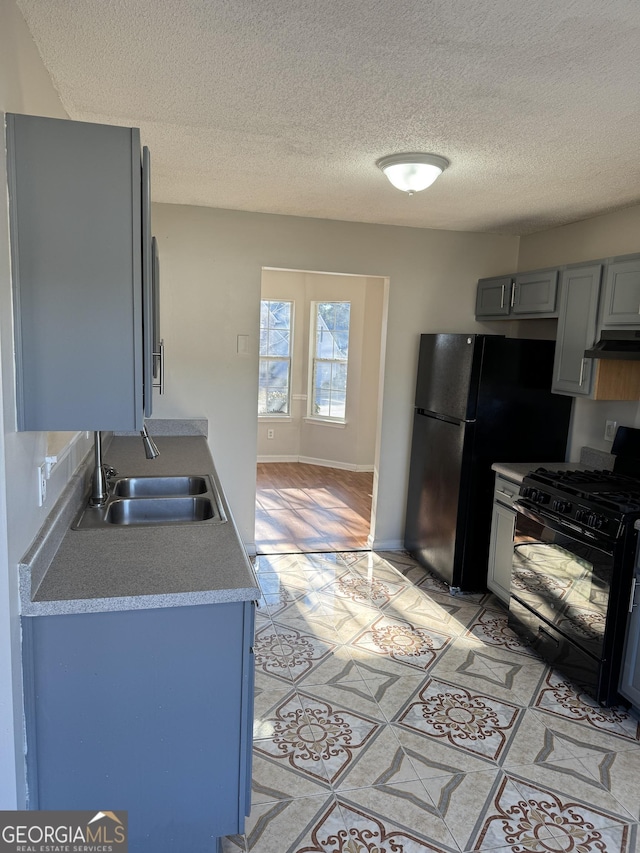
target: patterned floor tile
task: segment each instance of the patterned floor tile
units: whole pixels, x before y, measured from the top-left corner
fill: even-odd
[[[307,774],[298,771],[288,763],[273,760],[264,756],[258,749],[254,749],[252,777],[252,808],[257,804],[311,796],[327,796],[327,786],[324,779],[320,782]]]
[[[640,722],[623,707],[603,708],[590,697],[580,691],[565,678],[551,670],[546,677],[533,704],[535,707],[554,715],[566,718],[603,731],[619,736],[640,744]]]
[[[331,782],[335,791],[345,792],[352,789],[414,781],[418,779],[414,766],[400,745],[392,726],[385,724],[377,731],[365,750],[361,751],[344,771]]]
[[[640,750],[634,750],[617,753],[596,754],[594,751],[581,757],[581,763],[595,776],[599,779],[602,786],[633,816],[636,821],[640,820]]]
[[[365,576],[349,570],[339,577],[332,580],[321,589],[326,597],[330,596],[344,599],[375,608],[387,605],[408,588],[402,581],[398,582],[379,578]]]
[[[467,624],[477,616],[480,608],[476,605],[470,605],[456,603],[456,598],[449,596],[431,596],[418,588],[412,587],[406,589],[399,595],[383,607],[385,613],[421,626],[426,626],[439,629],[453,636],[458,636],[466,630]]]
[[[273,737],[276,724],[280,722],[279,710],[283,705],[289,707],[294,703],[301,709],[301,703],[297,692],[291,684],[286,685],[280,682],[274,681],[275,689],[255,691],[254,706],[254,717],[253,734],[254,740]]]
[[[348,643],[378,617],[379,613],[378,609],[320,591],[318,596],[326,615],[335,629],[342,643]]]
[[[318,824],[326,824],[326,815],[336,813],[342,817],[334,796],[300,798],[272,803],[257,804],[251,811],[251,815],[247,820],[245,835],[247,853],[296,853],[305,847],[303,839],[308,838]],[[324,853],[328,848],[318,848]]]
[[[393,721],[397,716],[413,698],[425,682],[425,676],[406,669],[402,675],[385,673],[365,664],[359,663],[360,670],[367,686],[385,717],[389,722]]]
[[[354,650],[361,650],[370,654],[392,659],[393,661],[424,672],[432,666],[438,656],[451,640],[451,635],[432,628],[426,628],[383,614],[373,621],[370,626],[350,642]]]
[[[455,639],[431,669],[430,674],[469,688],[486,692],[495,697],[521,705],[528,705],[535,695],[546,668],[542,663],[523,657],[502,660],[500,654],[476,645],[469,646],[467,639]]]
[[[517,771],[517,767],[538,764],[544,766],[548,763],[554,763],[567,760],[576,760],[576,756],[565,738],[545,727],[539,716],[530,710],[525,710],[519,721],[517,730],[500,762],[505,769],[513,769]]]
[[[254,753],[259,755],[275,763],[281,763],[285,769],[302,775],[329,788],[329,782],[322,758],[323,744],[317,742],[317,738],[328,737],[330,723],[324,719],[320,720],[312,716],[302,706],[298,695],[295,691],[280,702],[272,711],[268,721],[271,726],[271,734],[267,737],[254,740]]]
[[[513,768],[510,772],[521,790],[526,795],[525,786],[529,784],[556,792],[568,802],[573,801],[589,804],[597,803],[599,809],[607,813],[600,819],[601,825],[610,825],[621,821],[631,823],[637,819],[612,795],[604,787],[600,779],[595,777],[583,763],[576,759],[564,761],[540,763],[526,766],[524,770],[520,768]]]
[[[495,768],[495,762],[478,755],[460,750],[447,740],[436,738],[426,738],[423,734],[419,734],[408,728],[393,724],[394,731],[402,747],[412,764],[418,777],[422,780],[450,776],[461,777],[468,773],[484,772],[489,768]]]
[[[394,851],[405,853],[452,853],[458,849],[451,833],[435,807],[424,786],[417,780],[399,783],[378,785],[341,793],[338,799],[343,815],[345,826],[354,842],[351,847],[345,846],[336,849],[346,853]]]
[[[408,728],[430,739],[439,738],[458,748],[489,759],[499,760],[514,733],[517,720],[523,713],[522,708],[470,690],[435,679],[429,679],[402,713],[398,715],[396,722],[401,727]]]
[[[465,635],[480,640],[485,646],[500,649],[505,660],[512,654],[538,659],[536,655],[515,633],[507,624],[507,614],[503,611],[490,610],[485,608],[479,614],[469,628]]]
[[[292,570],[286,572],[262,573],[258,574],[258,581],[262,592],[264,596],[280,595],[283,589],[287,591],[292,595],[296,596],[300,593],[304,593],[310,590],[308,575],[298,571]]]
[[[282,652],[282,661],[277,660],[277,651],[275,651],[275,641],[271,640],[271,659],[267,664],[267,668],[273,667],[275,671],[283,665],[288,667],[289,676],[294,683],[298,681],[311,672],[320,662],[328,657],[337,648],[337,644],[320,638],[308,632],[285,625],[281,625],[278,621],[274,620],[274,627]]]
[[[293,680],[290,673],[288,663],[289,657],[283,650],[280,637],[273,624],[269,622],[256,630],[254,641],[256,684],[258,684],[260,676],[267,676],[271,678],[289,682]]]
[[[485,813],[483,825],[476,841],[494,837],[514,845],[526,845],[535,850],[576,850],[595,853],[599,851],[628,851],[633,849],[635,829],[633,824],[624,817],[606,809],[609,803],[598,798],[598,806],[569,794],[555,791],[545,783],[516,777],[506,777],[495,794],[491,805]],[[518,793],[514,796],[511,784],[515,785]]]
[[[327,802],[323,808],[307,826],[304,831],[293,845],[287,848],[281,847],[282,853],[386,853],[392,851],[407,853],[448,853],[449,848],[432,845],[423,839],[416,831],[399,826],[347,801],[339,801],[332,800]],[[269,853],[271,848],[265,848]]]

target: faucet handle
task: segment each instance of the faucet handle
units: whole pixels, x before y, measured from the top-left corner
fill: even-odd
[[[106,479],[110,479],[114,477],[118,476],[118,471],[111,466],[105,464],[103,467],[104,474]]]

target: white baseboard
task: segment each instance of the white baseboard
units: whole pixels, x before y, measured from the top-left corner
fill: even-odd
[[[257,552],[256,549],[256,545],[254,541],[250,543],[243,543],[245,551],[249,557],[255,557]]]
[[[403,540],[374,540],[373,543],[368,543],[373,551],[404,551],[404,544]]]
[[[273,455],[271,456],[257,456],[257,462],[262,463],[292,462],[297,463],[313,465],[357,472],[374,472],[374,465],[357,465],[355,464],[303,456]]]

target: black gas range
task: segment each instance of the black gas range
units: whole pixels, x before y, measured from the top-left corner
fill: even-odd
[[[617,454],[613,470],[580,470],[560,471],[541,468],[525,476],[515,507],[516,515],[509,623],[522,636],[552,665],[600,703],[609,704],[618,701],[617,687],[622,656],[637,537],[634,524],[640,517],[640,431],[620,427],[612,451]]]

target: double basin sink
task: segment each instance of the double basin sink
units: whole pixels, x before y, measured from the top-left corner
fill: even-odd
[[[98,507],[86,506],[72,526],[76,529],[94,529],[114,526],[141,526],[195,523],[222,523],[227,521],[219,494],[211,477],[206,475],[118,477],[110,481],[107,500],[104,505]]]

